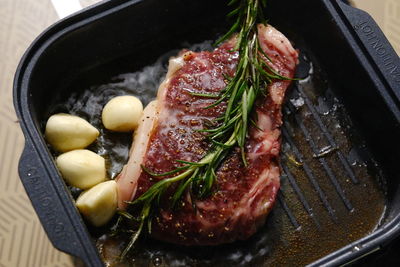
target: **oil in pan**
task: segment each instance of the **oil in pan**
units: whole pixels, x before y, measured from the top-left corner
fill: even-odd
[[[335,85],[326,79],[326,75],[316,60],[300,40],[294,40],[301,52],[298,74],[303,80],[295,82],[288,92],[287,100],[283,109],[284,117],[284,126],[282,130],[282,165],[281,190],[275,207],[270,214],[264,227],[248,240],[215,247],[200,247],[194,248],[177,246],[150,239],[142,239],[124,263],[118,262],[118,256],[123,248],[125,240],[118,240],[101,231],[96,230],[92,232],[98,238],[97,244],[104,261],[111,266],[259,266],[266,265],[281,266],[304,265],[312,262],[370,233],[379,225],[385,209],[385,192],[379,169],[367,150],[362,139],[354,129],[345,109],[330,88]],[[136,95],[146,104],[156,96],[156,91],[166,72],[169,57],[178,53],[177,49],[162,56],[157,62],[134,73],[122,74],[110,79],[109,83],[94,86],[80,93],[74,94],[65,102],[50,108],[49,113],[66,112],[78,115],[86,119],[101,131],[101,138],[89,148],[108,158],[109,176],[115,178],[127,160],[129,149],[132,139],[130,134],[110,133],[102,127],[100,116],[103,105],[112,97],[125,94]],[[189,47],[193,50],[211,49],[210,41]]]

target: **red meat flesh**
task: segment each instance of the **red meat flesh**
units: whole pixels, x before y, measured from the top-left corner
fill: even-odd
[[[268,86],[266,96],[260,96],[253,112],[257,127],[251,126],[245,147],[248,163],[247,168],[243,165],[239,149],[234,149],[217,171],[217,179],[214,193],[206,199],[194,200],[197,211],[193,209],[192,201],[188,193],[177,208],[169,209],[168,192],[159,212],[152,221],[152,236],[157,239],[183,245],[214,245],[246,239],[257,231],[264,222],[275,201],[279,186],[280,169],[278,162],[280,146],[281,107],[285,92],[291,81],[276,80]],[[168,73],[166,79],[160,87],[156,103],[152,103],[144,115],[142,123],[136,134],[129,161],[118,178],[119,196],[119,209],[125,209],[125,202],[137,198],[158,180],[166,177],[151,177],[139,168],[141,164],[156,173],[163,173],[172,170],[182,165],[176,159],[197,162],[205,155],[211,145],[204,134],[196,130],[206,128],[205,122],[214,120],[225,112],[226,103],[222,103],[215,108],[207,109],[203,108],[213,103],[216,99],[194,96],[189,92],[204,93],[217,93],[226,87],[226,75],[233,76],[238,60],[238,53],[231,51],[237,39],[233,38],[211,52],[198,52],[184,51],[176,58],[171,59]],[[283,76],[293,77],[298,59],[298,54],[284,35],[271,26],[258,25],[258,36],[262,49],[273,61],[267,63]]]

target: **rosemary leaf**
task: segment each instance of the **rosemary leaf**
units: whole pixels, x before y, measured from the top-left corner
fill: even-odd
[[[245,146],[250,124],[262,131],[257,125],[257,113],[253,117],[249,117],[254,108],[257,97],[267,95],[267,87],[275,80],[293,80],[278,73],[273,67],[273,61],[262,49],[257,36],[257,23],[265,23],[263,10],[267,5],[266,0],[230,0],[228,5],[238,5],[227,16],[232,17],[237,16],[231,27],[222,37],[217,40],[215,44],[220,44],[230,38],[235,38],[236,44],[230,53],[239,53],[235,74],[231,77],[225,73],[223,77],[227,83],[226,87],[217,94],[189,92],[192,96],[215,98],[214,102],[204,108],[209,110],[225,103],[226,107],[224,114],[214,120],[203,122],[207,127],[203,129],[196,129],[195,131],[203,134],[210,142],[210,148],[198,162],[192,162],[185,160],[175,160],[183,165],[165,173],[156,173],[141,165],[143,171],[153,177],[163,177],[145,192],[135,200],[128,204],[141,207],[139,219],[140,223],[137,229],[132,235],[129,243],[120,257],[124,257],[133,246],[145,226],[150,233],[153,218],[160,206],[162,198],[166,191],[170,192],[171,207],[175,207],[178,202],[185,196],[189,198],[195,213],[197,209],[195,200],[207,197],[217,190],[217,176],[218,170],[227,158],[234,147],[239,147],[243,165],[247,166]],[[122,213],[120,214],[126,218],[134,220],[134,216]],[[171,193],[171,184],[176,185]]]

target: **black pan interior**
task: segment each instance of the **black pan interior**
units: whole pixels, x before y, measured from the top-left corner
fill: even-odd
[[[134,253],[132,263],[141,264],[187,265],[200,266],[206,263],[223,266],[228,263],[238,265],[271,264],[278,265],[297,264],[307,264],[367,235],[386,223],[399,212],[399,200],[397,174],[400,168],[396,161],[400,155],[396,140],[400,132],[398,123],[374,86],[372,74],[365,71],[321,1],[305,1],[271,1],[267,11],[270,22],[290,38],[301,53],[302,60],[298,73],[299,77],[307,77],[311,64],[313,72],[309,81],[294,85],[290,90],[284,110],[286,124],[283,131],[282,190],[276,207],[259,233],[249,240],[215,248],[192,249],[172,246],[148,239],[142,241],[143,246]],[[74,93],[79,96],[89,89],[112,83],[114,77],[120,74],[135,72],[152,63],[168,51],[185,47],[185,42],[192,44],[214,39],[226,30],[228,23],[224,16],[228,10],[223,1],[162,1],[148,0],[137,4],[127,3],[123,9],[117,10],[100,19],[89,22],[72,32],[65,33],[44,52],[38,62],[32,76],[30,109],[40,131],[49,114],[58,108]],[[99,230],[89,229],[95,238],[100,235]],[[336,184],[326,169],[326,164],[336,178]],[[335,141],[333,146],[325,131]],[[313,176],[319,186],[312,182]],[[319,125],[319,119],[326,131]],[[342,162],[340,153],[347,164]]]

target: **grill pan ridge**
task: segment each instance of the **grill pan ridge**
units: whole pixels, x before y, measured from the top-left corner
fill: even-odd
[[[400,74],[395,71],[400,65],[400,60],[378,27],[369,15],[338,0],[306,1],[270,1],[267,13],[272,25],[283,31],[300,49],[301,61],[298,72],[300,78],[312,73],[309,79],[295,83],[290,90],[284,108],[284,125],[282,131],[282,187],[274,209],[264,228],[271,226],[273,230],[261,230],[259,234],[271,235],[270,251],[265,253],[278,258],[262,257],[248,264],[284,264],[337,265],[348,263],[388,245],[400,232],[400,204],[399,167],[396,161],[400,156],[400,151],[396,137],[400,135]],[[22,59],[16,73],[14,83],[14,104],[26,141],[19,165],[20,178],[48,236],[55,247],[82,259],[87,266],[103,266],[91,235],[74,205],[72,196],[61,178],[43,138],[41,125],[48,114],[43,100],[65,99],[72,91],[107,82],[107,77],[148,65],[158,54],[181,46],[183,41],[198,42],[215,37],[227,25],[223,15],[228,12],[224,1],[193,1],[186,3],[184,13],[181,0],[158,1],[154,0],[134,1],[113,0],[101,3],[59,22],[48,29],[35,40]],[[301,247],[312,252],[311,244],[320,250],[301,259],[295,257]],[[285,261],[279,251],[282,247],[293,261]],[[283,244],[281,248],[273,249],[274,243]],[[79,88],[70,85],[80,80]],[[316,15],[304,17],[302,12]],[[132,50],[143,51],[148,53],[133,53]],[[246,265],[245,256],[239,264]],[[207,11],[207,20],[201,13]],[[329,234],[338,240],[329,240]],[[201,260],[192,264],[201,266]],[[324,248],[319,248],[318,243],[324,244]],[[206,8],[212,4],[212,11]],[[293,6],[289,11],[285,6]],[[190,23],[182,24],[187,19]]]

